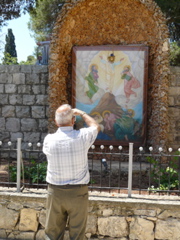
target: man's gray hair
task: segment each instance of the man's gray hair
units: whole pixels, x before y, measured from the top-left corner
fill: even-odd
[[[69,104],[65,104],[61,105],[56,111],[55,116],[56,123],[59,125],[65,125],[71,123],[73,117],[73,113],[72,108]]]

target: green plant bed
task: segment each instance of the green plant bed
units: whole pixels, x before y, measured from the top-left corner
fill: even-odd
[[[35,160],[31,160],[29,163],[25,163],[25,165],[22,165],[21,172],[21,176],[24,178],[22,179],[27,181],[27,180],[31,183],[45,183],[46,181],[47,161],[46,163],[46,161],[39,163],[38,164]],[[16,182],[17,174],[17,166],[15,165],[11,165],[9,168],[10,181],[12,182]]]

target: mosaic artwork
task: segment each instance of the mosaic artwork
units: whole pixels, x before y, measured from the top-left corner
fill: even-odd
[[[144,46],[101,46],[91,47],[73,47],[72,90],[72,102],[73,106],[85,111],[95,119],[101,125],[101,130],[98,135],[96,143],[103,144],[121,144],[126,145],[132,142],[142,145],[145,141],[146,129],[146,97],[147,75],[148,48]],[[84,126],[84,122],[81,118],[77,118],[76,127],[78,129]]]

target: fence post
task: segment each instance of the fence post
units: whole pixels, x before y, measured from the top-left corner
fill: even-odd
[[[128,197],[131,197],[132,187],[132,172],[133,158],[133,143],[129,143],[129,161],[128,176]]]
[[[20,192],[20,186],[21,172],[21,138],[18,138],[17,141],[17,177],[16,181],[17,187],[17,192]]]

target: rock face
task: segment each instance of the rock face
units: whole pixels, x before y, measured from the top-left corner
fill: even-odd
[[[108,110],[115,114],[119,117],[121,117],[123,113],[123,111],[121,107],[116,103],[115,98],[113,94],[107,92],[107,93],[104,94],[100,100],[98,104],[92,111],[90,114],[90,115],[94,113],[92,112],[99,112],[101,114],[106,110]]]
[[[169,127],[168,122],[168,96],[167,98],[168,88],[169,66],[168,59],[169,53],[168,34],[168,30],[166,25],[166,21],[160,9],[153,0],[110,0],[103,0],[99,1],[89,0],[69,0],[64,6],[56,23],[52,37],[50,55],[50,63],[49,67],[50,75],[50,89],[49,93],[50,107],[49,129],[53,132],[55,128],[53,123],[54,111],[59,105],[67,102],[71,103],[72,96],[71,89],[71,82],[72,50],[73,46],[83,46],[114,45],[144,45],[149,46],[148,81],[148,89],[147,93],[148,99],[148,124],[147,135],[148,143],[162,146],[166,144],[167,140],[167,135]]]

